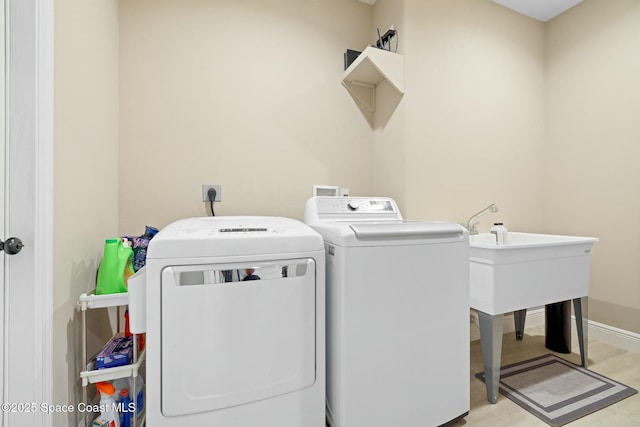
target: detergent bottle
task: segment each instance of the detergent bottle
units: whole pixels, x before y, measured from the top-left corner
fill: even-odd
[[[119,394],[119,398],[121,414],[120,415],[121,427],[131,427],[132,422],[132,418],[135,411],[131,398],[129,395],[129,388],[123,388]]]
[[[124,314],[125,320],[125,326],[124,335],[125,337],[129,337],[133,336],[133,335],[130,330],[130,320],[129,313],[128,309],[126,309]],[[138,348],[138,352],[144,350],[145,342],[145,334],[137,334],[136,336]]]
[[[101,412],[99,416],[92,422],[92,427],[120,427],[120,415],[116,410],[117,408],[114,396],[115,392],[115,387],[110,382],[98,382],[96,386],[101,396],[99,405]]]
[[[144,397],[145,389],[144,378],[140,374],[135,378],[136,386],[134,389],[133,385],[134,380],[133,376],[128,377],[129,384],[129,388],[132,402],[135,403],[135,415],[138,420],[144,412],[144,403],[145,399]]]
[[[99,268],[96,286],[96,295],[127,292],[127,280],[133,273],[132,262],[133,256],[133,252],[132,248],[124,245],[121,239],[106,239],[104,249],[104,256]]]
[[[132,247],[132,243],[126,238],[122,238],[121,241],[124,249],[124,253],[127,254],[127,258],[126,267],[123,274],[124,278],[125,286],[128,286],[128,279],[135,273],[133,264],[134,252]]]

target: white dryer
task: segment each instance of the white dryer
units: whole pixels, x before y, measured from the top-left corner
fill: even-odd
[[[303,223],[291,219],[266,217],[210,217],[180,220],[167,226],[155,236],[148,247],[146,269],[146,324],[147,340],[146,400],[147,425],[158,427],[208,426],[219,427],[323,427],[325,423],[325,288],[325,254],[321,236]]]
[[[426,221],[404,221],[395,202],[390,198],[314,197],[307,201],[304,221],[323,235],[327,254],[327,418],[332,427],[416,427],[441,425],[466,415],[470,409],[469,316],[469,248],[467,230],[455,223]]]

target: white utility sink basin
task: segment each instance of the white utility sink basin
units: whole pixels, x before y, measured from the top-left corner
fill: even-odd
[[[513,311],[517,340],[523,338],[526,309],[571,300],[574,305],[582,364],[585,368],[588,362],[587,347],[588,338],[587,325],[587,308],[590,268],[590,252],[596,238],[509,232],[506,245],[496,245],[496,235],[488,233],[470,235],[470,304],[478,313],[487,397],[491,403],[496,403],[498,396],[503,326],[503,315]]]
[[[489,314],[499,314],[587,296],[589,287],[590,250],[598,238],[512,232],[508,232],[507,245],[496,245],[496,239],[493,234],[485,233],[470,236],[470,294],[472,307]]]

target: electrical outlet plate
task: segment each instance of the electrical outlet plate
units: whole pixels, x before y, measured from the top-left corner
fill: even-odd
[[[215,188],[216,192],[216,196],[215,197],[214,202],[221,202],[221,185],[213,184],[203,184],[202,187],[202,198],[203,202],[209,202],[208,193],[209,189],[214,188]]]

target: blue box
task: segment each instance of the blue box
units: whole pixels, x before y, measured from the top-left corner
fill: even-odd
[[[133,337],[114,337],[108,342],[96,356],[96,369],[103,369],[126,365],[130,364],[132,360],[133,344]]]

